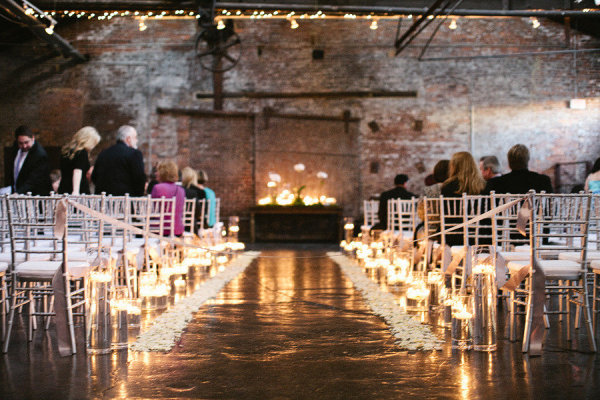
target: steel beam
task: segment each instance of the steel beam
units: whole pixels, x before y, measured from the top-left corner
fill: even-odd
[[[19,4],[11,0],[0,0],[0,6],[5,9],[20,20],[35,36],[51,45],[55,49],[59,51],[64,57],[71,58],[79,62],[84,62],[88,60],[87,58],[74,48],[71,44],[56,33],[48,34],[46,31],[47,26],[43,24],[34,16],[26,14],[24,8]]]

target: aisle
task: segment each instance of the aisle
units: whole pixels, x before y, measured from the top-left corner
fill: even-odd
[[[0,365],[0,398],[86,399],[91,398],[314,399],[377,399],[381,398],[450,399],[600,398],[600,360],[597,355],[568,351],[553,344],[538,358],[529,358],[520,353],[521,343],[499,339],[497,352],[491,354],[453,351],[445,344],[442,351],[410,352],[399,350],[383,321],[371,314],[360,296],[335,263],[324,254],[332,247],[289,245],[287,250],[266,249],[240,276],[229,283],[214,301],[202,306],[178,345],[170,353],[117,352],[103,356],[88,356],[82,352],[73,357],[59,357],[53,347],[53,329],[37,334],[33,343],[28,345],[21,331]],[[565,343],[561,338],[551,337],[550,343]],[[437,328],[436,333],[444,336],[444,331]]]
[[[528,397],[533,393],[566,393],[574,386],[582,393],[594,393],[598,378],[590,356],[560,353],[529,361],[524,359],[517,344],[503,347],[493,355],[471,352],[462,354],[453,352],[446,346],[442,352],[408,352],[398,350],[383,321],[369,313],[364,302],[334,262],[324,256],[324,251],[284,250],[267,251],[247,269],[243,275],[231,282],[212,304],[204,306],[183,337],[180,346],[169,354],[142,354],[129,364],[127,372],[105,393],[108,397],[255,398],[395,398],[401,397],[462,399],[523,396]],[[590,374],[577,375],[556,366],[565,362],[592,362]],[[546,361],[555,364],[547,371]]]

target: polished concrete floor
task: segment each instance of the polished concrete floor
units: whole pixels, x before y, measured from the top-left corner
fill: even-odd
[[[441,352],[410,352],[399,350],[382,320],[371,314],[359,294],[333,261],[325,257],[326,246],[260,246],[262,257],[254,261],[242,275],[230,282],[215,300],[203,305],[175,348],[170,353],[139,353],[123,351],[101,356],[79,355],[61,358],[55,350],[53,330],[36,332],[35,340],[28,344],[21,329],[17,331],[8,354],[2,356],[0,367],[0,399],[25,398],[46,399],[125,398],[325,399],[433,398],[442,399],[600,399],[600,362],[597,355],[586,352],[585,341],[580,338],[572,345],[576,350],[569,350],[556,320],[546,339],[545,353],[540,357],[530,358],[520,352],[520,344],[507,341],[502,333],[495,353],[459,352],[446,345]],[[433,328],[439,335],[449,340],[448,333],[442,328]],[[501,317],[500,330],[505,330]]]

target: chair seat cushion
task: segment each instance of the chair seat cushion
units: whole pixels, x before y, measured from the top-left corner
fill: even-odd
[[[574,252],[562,252],[558,254],[558,259],[560,260],[564,260],[579,261],[581,256],[581,252],[577,251],[572,251]],[[587,259],[588,261],[595,260],[600,260],[600,251],[588,251],[587,255]]]
[[[41,261],[47,261],[51,259],[51,257],[49,254],[37,253],[30,253],[29,256],[30,260]],[[12,257],[10,252],[8,253],[0,253],[0,262],[12,263]],[[16,262],[25,262],[25,257],[23,253],[17,253]]]
[[[26,261],[15,266],[14,271],[19,279],[45,279],[50,280],[61,266],[62,262],[60,261]],[[74,261],[68,263],[69,276],[73,278],[80,278],[85,276],[89,272],[90,264],[83,261]]]
[[[590,266],[593,269],[599,269],[600,271],[600,259],[595,259],[591,261]],[[596,272],[598,272],[597,270]]]
[[[530,257],[530,252],[528,251],[503,251],[498,253],[506,262],[515,261],[529,261]]]
[[[580,278],[581,274],[581,270],[580,263],[567,260],[538,260],[538,266],[544,273],[547,280],[576,280]],[[507,264],[508,269],[512,274],[529,265],[529,261],[512,261]]]
[[[461,253],[464,252],[465,246],[461,246],[463,245],[459,246],[451,246],[451,252],[453,256]]]

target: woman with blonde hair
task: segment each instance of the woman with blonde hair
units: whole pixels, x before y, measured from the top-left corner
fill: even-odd
[[[182,186],[185,188],[186,198],[191,199],[202,199],[206,198],[204,190],[199,186],[198,181],[198,175],[196,171],[192,168],[188,166],[182,169],[181,173],[182,181]]]
[[[172,228],[169,220],[165,217],[165,227],[162,233],[165,236],[171,235],[171,228],[175,236],[181,236],[184,230],[183,221],[183,214],[185,199],[185,192],[183,188],[175,183],[178,179],[178,169],[176,164],[170,160],[159,162],[157,169],[157,178],[159,183],[152,188],[151,196],[154,198],[176,198],[175,207],[175,220]]]
[[[462,196],[462,192],[468,195],[477,195],[481,193],[485,187],[485,181],[482,176],[480,170],[469,152],[457,152],[451,158],[449,166],[449,177],[443,184],[441,192],[445,197],[451,197]]]
[[[479,168],[472,156],[469,152],[457,152],[452,157],[450,161],[448,179],[442,184],[441,194],[445,197],[461,197],[463,193],[470,195],[479,195],[484,190],[486,183],[482,176]],[[446,235],[446,243],[450,246],[463,245],[463,230],[460,229]],[[460,224],[463,218],[445,218],[446,223],[455,224]],[[454,210],[448,210],[449,214],[454,214]]]
[[[92,168],[89,161],[89,153],[99,142],[101,138],[96,129],[90,126],[86,126],[77,131],[69,143],[63,146],[61,153],[60,168],[62,177],[58,189],[58,193],[81,194],[85,194],[90,193],[88,178],[91,172]]]

